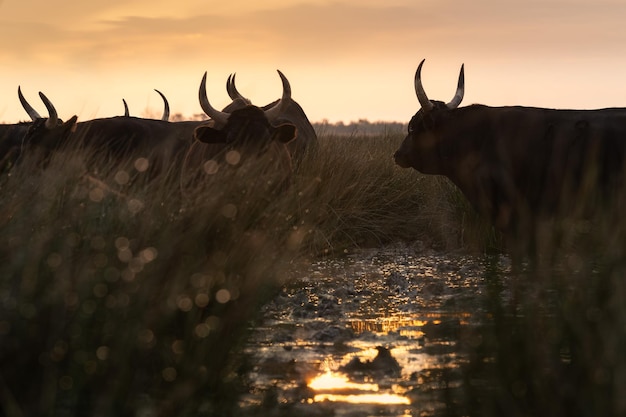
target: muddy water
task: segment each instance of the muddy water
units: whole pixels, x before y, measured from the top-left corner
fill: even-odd
[[[360,251],[339,259],[321,260],[303,268],[272,302],[265,306],[259,325],[255,327],[246,350],[252,365],[247,375],[250,391],[242,400],[242,413],[264,411],[271,415],[404,416],[437,416],[464,411],[449,409],[466,403],[463,377],[460,367],[468,361],[469,348],[480,344],[480,333],[475,330],[487,317],[478,301],[485,290],[485,260],[478,257],[431,252],[418,247],[397,247],[378,250]],[[508,268],[506,258],[498,258],[498,268],[504,272]]]

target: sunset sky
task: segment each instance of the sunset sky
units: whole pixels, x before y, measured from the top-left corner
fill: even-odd
[[[622,0],[384,0],[302,0],[229,1],[171,0],[0,0],[0,121],[15,122],[28,118],[17,98],[18,84],[31,104],[43,114],[47,113],[37,94],[42,90],[54,103],[62,119],[77,114],[82,120],[123,114],[122,98],[126,98],[133,116],[159,116],[163,105],[154,88],[161,90],[168,97],[172,112],[190,116],[201,111],[196,94],[203,72],[208,71],[208,91],[211,102],[219,108],[229,103],[224,84],[229,74],[236,71],[238,89],[259,106],[279,98],[282,86],[275,69],[280,69],[290,79],[294,99],[300,103],[312,121],[348,121],[366,118],[372,121],[407,121],[419,109],[412,84],[416,66],[426,57],[422,76],[429,98],[447,101],[453,97],[460,65],[465,62],[466,92],[463,104],[520,105],[568,108],[626,107],[626,2]]]

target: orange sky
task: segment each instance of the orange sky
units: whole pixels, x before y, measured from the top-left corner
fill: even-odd
[[[349,121],[358,119],[408,121],[418,108],[412,84],[415,69],[421,58],[428,58],[422,74],[427,92],[432,99],[449,100],[454,92],[460,64],[466,63],[466,96],[463,104],[480,103],[491,105],[517,104],[550,107],[593,108],[626,105],[626,3],[622,0],[473,0],[371,0],[303,1],[283,0],[210,2],[197,0],[116,0],[98,1],[0,0],[0,121],[13,122],[27,118],[17,99],[17,85],[41,114],[46,112],[36,93],[42,90],[55,104],[62,119],[77,114],[82,120],[123,114],[122,98],[126,99],[134,116],[159,115],[163,107],[154,87],[167,95],[172,112],[188,116],[201,112],[197,99],[198,85],[204,71],[208,71],[208,92],[212,103],[219,107],[229,103],[224,86],[229,73],[236,72],[238,89],[259,106],[280,97],[281,86],[276,69],[282,70],[291,82],[294,98],[302,105],[311,120]]]

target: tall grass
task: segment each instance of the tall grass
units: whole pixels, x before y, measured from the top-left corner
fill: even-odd
[[[458,190],[446,178],[421,175],[413,170],[402,170],[393,163],[393,154],[404,136],[394,133],[380,137],[364,136],[331,136],[322,138],[321,145],[313,157],[305,159],[299,169],[296,179],[297,196],[303,197],[296,205],[305,209],[302,220],[312,225],[312,235],[307,241],[308,249],[314,253],[339,252],[351,246],[374,246],[393,241],[403,240],[407,241],[422,240],[428,245],[444,249],[454,249],[471,246],[478,242],[475,248],[481,250],[487,245],[490,227],[475,215]]]
[[[45,166],[28,154],[21,164],[0,173],[0,414],[8,416],[41,415],[102,415],[218,416],[232,414],[242,387],[239,376],[247,370],[239,355],[250,322],[285,280],[290,279],[291,264],[319,256],[339,254],[358,246],[375,246],[399,240],[420,241],[437,249],[500,250],[499,235],[470,209],[462,195],[444,179],[397,168],[391,159],[403,135],[391,133],[381,136],[321,137],[318,148],[305,155],[296,168],[289,188],[277,187],[276,180],[262,164],[239,168],[205,165],[192,177],[175,167],[156,173],[145,167],[151,155],[140,155],[115,164],[82,151],[58,153]],[[480,322],[461,333],[460,343],[470,354],[464,369],[464,397],[449,396],[449,415],[512,416],[538,415],[569,416],[625,415],[626,411],[626,284],[626,227],[619,204],[591,219],[554,222],[537,231],[534,257],[522,258],[513,271],[503,270],[497,256],[486,257],[488,291],[478,297]]]
[[[489,291],[480,298],[484,318],[465,340],[471,353],[470,360],[465,369],[467,414],[485,416],[620,416],[626,414],[626,268],[626,224],[622,217],[624,190],[616,189],[609,205],[604,205],[592,194],[585,195],[577,214],[589,213],[581,217],[577,215],[542,222],[533,233],[524,236],[533,242],[521,242],[520,247],[528,247],[532,251],[518,257],[512,271],[502,271],[496,258],[489,258],[486,276]],[[594,211],[588,211],[590,204],[594,206]]]
[[[454,189],[447,182],[395,167],[391,157],[402,137],[391,135],[383,137],[322,137],[318,149],[305,156],[296,169],[290,188],[278,191],[263,166],[241,168],[204,166],[192,182],[175,168],[154,175],[145,165],[150,159],[133,158],[117,163],[104,162],[84,151],[56,153],[46,165],[27,155],[21,164],[3,172],[0,177],[0,383],[1,414],[8,416],[39,415],[222,415],[230,413],[238,398],[240,366],[238,353],[249,322],[289,274],[290,262],[365,245],[375,245],[399,239],[418,240],[447,249],[464,246],[464,230],[479,229],[469,218]]]

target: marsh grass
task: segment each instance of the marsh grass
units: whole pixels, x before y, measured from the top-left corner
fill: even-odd
[[[261,164],[236,168],[225,166],[198,166],[195,175],[182,176],[176,167],[155,174],[149,168],[151,155],[140,155],[112,164],[84,151],[60,151],[44,164],[34,156],[25,155],[18,165],[2,172],[0,179],[0,357],[0,394],[3,416],[39,415],[227,415],[236,403],[241,387],[239,376],[245,369],[238,352],[248,327],[262,306],[289,277],[291,263],[321,255],[341,253],[359,246],[381,244],[396,240],[420,240],[441,248],[463,247],[462,228],[468,228],[463,206],[455,206],[458,196],[448,183],[395,167],[391,156],[402,137],[390,135],[382,137],[321,137],[320,146],[302,159],[288,189],[277,189],[276,181]]]
[[[402,240],[406,241],[423,240],[427,245],[443,249],[455,249],[468,247],[476,244],[475,249],[482,250],[488,243],[489,232],[478,232],[492,228],[475,215],[458,190],[445,178],[421,175],[413,170],[402,170],[394,164],[392,156],[404,136],[400,134],[391,134],[384,136],[331,136],[322,138],[320,147],[312,158],[305,159],[299,168],[295,187],[303,198],[297,205],[305,210],[304,220],[313,225],[313,236],[306,242],[313,253],[339,252],[353,246],[376,246],[393,241]]]
[[[619,205],[592,218],[547,224],[537,231],[533,257],[522,257],[511,271],[501,269],[502,238],[469,207],[465,199],[447,180],[397,168],[391,159],[403,136],[392,132],[382,136],[321,136],[319,146],[300,160],[288,189],[282,188],[262,164],[241,167],[201,166],[182,177],[176,166],[156,173],[149,169],[151,155],[140,155],[118,163],[103,161],[83,151],[57,153],[44,167],[35,156],[26,155],[19,165],[0,173],[0,411],[5,416],[42,415],[198,415],[217,416],[233,414],[248,365],[239,353],[247,331],[261,307],[292,274],[293,265],[320,256],[335,256],[358,247],[417,240],[432,248],[486,253],[488,291],[477,299],[480,321],[460,336],[460,344],[470,352],[464,372],[463,397],[449,396],[448,415],[513,416],[605,416],[626,414],[626,280],[626,228]]]
[[[465,414],[485,416],[618,416],[626,414],[626,302],[626,229],[622,213],[624,191],[617,188],[608,205],[603,205],[594,190],[587,194],[573,216],[542,222],[533,233],[525,237],[533,240],[526,247],[533,248],[523,256],[516,254],[517,260],[511,271],[502,271],[496,257],[487,257],[489,266],[485,276],[489,290],[481,299],[484,319],[465,341],[471,351],[470,361],[464,369],[466,380]],[[593,204],[594,212],[588,210]]]

